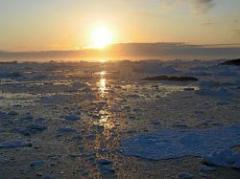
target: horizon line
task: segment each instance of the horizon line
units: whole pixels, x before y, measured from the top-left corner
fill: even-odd
[[[48,49],[40,50],[8,50],[0,49],[0,53],[31,53],[50,52],[69,52],[88,51],[97,51],[102,52],[100,51],[105,51],[110,48],[114,46],[121,45],[156,45],[160,44],[165,45],[180,45],[185,46],[198,47],[205,48],[212,47],[210,48],[217,47],[227,48],[229,47],[236,48],[240,48],[240,43],[225,43],[227,44],[222,43],[216,44],[218,43],[212,44],[198,44],[186,42],[122,42],[120,43],[113,43],[102,49],[94,48],[89,48],[71,49],[62,49],[56,50],[58,49],[46,50]]]

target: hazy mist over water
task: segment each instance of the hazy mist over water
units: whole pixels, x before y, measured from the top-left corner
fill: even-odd
[[[110,46],[105,49],[87,49],[67,51],[38,51],[20,52],[16,52],[0,51],[0,60],[5,61],[13,60],[22,61],[46,61],[51,60],[62,61],[60,60],[78,61],[82,60],[87,61],[99,61],[104,60],[109,61],[122,60],[126,59],[131,60],[144,60],[149,59],[172,60],[177,59],[186,60],[201,59],[201,60],[238,58],[240,55],[240,44],[212,45],[196,45],[181,43],[125,43],[123,44],[115,44]]]

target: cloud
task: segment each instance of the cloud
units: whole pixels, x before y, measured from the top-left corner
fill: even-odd
[[[173,9],[181,7],[182,4],[186,4],[190,6],[192,10],[195,14],[204,14],[208,12],[216,5],[215,0],[156,0],[154,1],[160,3],[161,11],[166,11],[173,10]]]
[[[215,4],[214,1],[215,0],[190,0],[191,3],[193,7],[195,13],[199,14],[206,13],[211,9],[213,8]]]
[[[216,23],[209,21],[208,22],[204,22],[200,24],[203,26],[211,26],[216,24]]]
[[[237,23],[239,23],[239,21],[240,20],[236,19],[232,22]]]
[[[240,29],[236,29],[235,32],[235,33],[238,39],[239,38],[240,40]]]

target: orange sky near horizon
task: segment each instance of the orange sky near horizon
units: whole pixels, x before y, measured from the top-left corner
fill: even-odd
[[[53,50],[75,50],[96,47],[103,47],[113,43],[144,42],[184,42],[194,44],[228,44],[240,42],[240,15],[239,11],[240,5],[240,0],[211,0],[207,1],[197,0],[188,0],[184,1],[180,0],[136,0],[128,1],[106,0],[102,1],[94,0],[44,0],[40,1],[24,0],[20,1],[14,0],[0,0],[0,50],[15,51],[30,51]],[[107,29],[107,33],[97,32],[102,26]],[[93,39],[94,33],[98,35]]]

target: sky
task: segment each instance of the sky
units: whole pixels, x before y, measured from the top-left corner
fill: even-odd
[[[180,42],[194,44],[227,44],[240,43],[240,0],[100,0],[9,0],[0,0],[0,50],[7,51],[29,51],[52,50],[67,50],[82,49],[91,45],[90,34],[92,30],[101,24],[109,28],[114,35],[113,43],[146,42],[150,43],[157,42]]]

